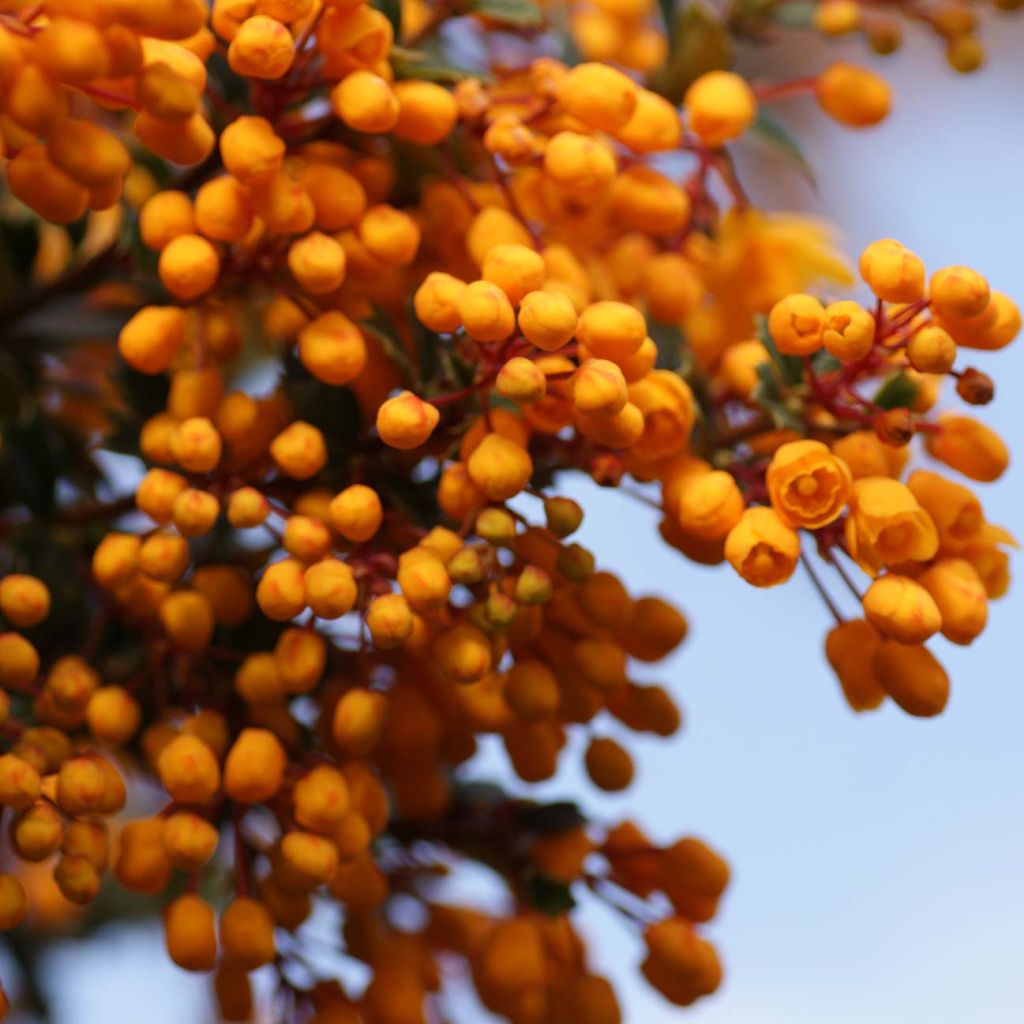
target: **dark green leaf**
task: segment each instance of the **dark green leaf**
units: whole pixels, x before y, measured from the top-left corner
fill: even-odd
[[[674,102],[679,102],[688,86],[705,72],[731,67],[734,60],[734,46],[731,38],[715,11],[703,0],[692,1],[676,8],[671,25],[671,44],[665,63],[652,75],[651,88]]]
[[[784,124],[762,110],[750,130],[750,134],[764,143],[767,148],[783,157],[797,169],[813,189],[817,189],[817,182],[814,172],[805,155],[798,141]]]
[[[658,351],[656,364],[657,368],[663,369],[678,370],[682,365],[685,344],[681,328],[675,324],[669,324],[654,320],[650,320],[648,326],[650,336],[655,343]]]
[[[394,39],[399,40],[402,35],[402,11],[401,0],[372,0],[372,6],[385,15],[391,24],[393,31]]]
[[[407,385],[411,386],[417,379],[416,371],[405,346],[399,337],[395,324],[385,312],[379,309],[375,309],[373,316],[358,323],[361,329],[378,340],[388,358],[398,366]]]
[[[498,23],[520,27],[530,27],[540,25],[543,20],[543,14],[539,6],[531,0],[469,0],[466,6],[467,11],[484,16]]]
[[[576,903],[569,886],[542,875],[538,875],[529,882],[529,898],[534,907],[546,915],[554,917],[564,915],[575,908]]]
[[[904,408],[911,408],[918,395],[918,386],[912,379],[902,372],[898,372],[888,377],[873,397],[873,402],[883,409]]]
[[[802,421],[785,396],[778,369],[774,363],[764,362],[757,367],[758,383],[752,395],[753,401],[771,415],[777,428],[802,431],[803,426]]]
[[[795,385],[802,382],[804,373],[803,361],[798,357],[780,354],[769,332],[767,318],[760,314],[755,321],[759,338],[765,346],[778,370],[784,385]]]
[[[586,820],[575,803],[565,801],[542,805],[525,805],[520,814],[520,826],[525,831],[546,834],[562,832],[586,824]]]
[[[807,28],[811,27],[816,4],[809,2],[787,2],[773,5],[770,16],[773,22],[791,28]]]

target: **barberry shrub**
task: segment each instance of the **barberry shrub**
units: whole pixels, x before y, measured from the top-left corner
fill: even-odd
[[[643,940],[642,977],[670,1003],[685,1007],[720,986],[722,962],[705,932],[730,881],[727,861],[704,839],[653,840],[639,823],[588,816],[586,800],[546,804],[476,780],[473,757],[482,741],[502,751],[520,792],[555,775],[572,735],[595,790],[618,793],[634,780],[625,732],[673,737],[681,723],[675,691],[646,678],[687,636],[687,618],[658,595],[632,593],[576,537],[585,512],[562,485],[575,472],[657,506],[666,545],[762,589],[783,584],[804,565],[835,621],[823,642],[843,700],[857,713],[891,702],[914,717],[943,712],[951,682],[928,642],[972,643],[1007,586],[1010,532],[988,521],[973,485],[999,479],[1010,459],[1005,444],[968,409],[993,399],[993,381],[964,358],[1010,344],[1022,325],[1016,304],[968,266],[932,268],[893,238],[871,243],[859,257],[860,292],[823,223],[758,209],[733,157],[751,135],[800,155],[767,108],[806,95],[839,124],[863,130],[889,115],[891,90],[880,75],[841,61],[772,83],[745,77],[732,41],[784,25],[832,36],[860,32],[878,54],[897,48],[902,19],[928,24],[958,71],[974,71],[983,56],[969,4],[737,4],[718,15],[699,5],[610,0],[559,5],[523,0],[49,0],[0,3],[0,333],[0,802],[4,831],[0,916],[26,970],[47,933],[133,913],[161,914],[168,956],[182,969],[210,973],[223,1019],[400,1024],[435,1021],[448,986],[468,987],[491,1013],[518,1024],[615,1024],[628,1016],[586,949],[599,939],[575,902],[585,892],[612,905]],[[307,959],[305,921],[326,905],[341,910],[337,955],[364,965],[365,986]],[[490,868],[503,897],[474,904],[457,885],[468,860]],[[269,1004],[254,1008],[253,971],[275,974]]]

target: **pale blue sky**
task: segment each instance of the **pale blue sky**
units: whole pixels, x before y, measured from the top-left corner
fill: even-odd
[[[702,570],[661,545],[651,512],[617,495],[578,486],[590,513],[582,537],[639,592],[657,592],[676,599],[691,615],[692,637],[667,667],[645,678],[666,682],[683,702],[687,725],[673,741],[639,741],[638,782],[624,798],[597,798],[572,763],[547,790],[558,795],[583,793],[598,815],[638,817],[664,840],[689,831],[706,837],[730,856],[736,879],[711,933],[722,950],[727,973],[722,993],[685,1014],[669,1006],[634,978],[639,949],[618,921],[598,911],[591,919],[597,960],[621,979],[628,1024],[688,1019],[696,1024],[1002,1024],[1019,1016],[1024,958],[1024,753],[1019,724],[1024,716],[1019,643],[1024,604],[1019,587],[993,608],[989,630],[968,650],[936,645],[954,678],[953,699],[941,719],[918,722],[891,708],[860,718],[847,711],[820,650],[828,616],[802,578],[768,594],[745,587],[726,569]],[[1021,99],[1024,93],[1024,19],[1001,19],[987,31],[994,51],[990,68],[970,79],[945,70],[935,38],[914,38],[904,54],[878,63],[894,84],[898,100],[890,122],[863,135],[824,122],[808,101],[789,106],[822,183],[817,198],[792,183],[752,184],[753,197],[770,206],[821,208],[840,226],[851,254],[876,237],[897,236],[934,267],[961,261],[987,274],[994,285],[1024,300]],[[147,1024],[191,1024],[202,1020],[199,984],[163,961],[157,939],[133,929],[100,944],[70,946],[52,965],[64,982],[57,1006],[59,1024],[106,1024],[137,1019],[143,1004]],[[1013,349],[971,360],[997,377],[997,401],[982,413],[1012,444],[1024,438],[1024,342]],[[1015,470],[983,494],[989,517],[1023,533],[1021,472]],[[794,66],[803,74],[845,47],[809,46],[803,39],[790,50]],[[863,48],[854,45],[851,59],[865,61]]]

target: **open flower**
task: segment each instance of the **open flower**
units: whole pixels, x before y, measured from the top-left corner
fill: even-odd
[[[844,461],[831,453],[826,445],[812,440],[800,440],[784,444],[777,450],[767,471],[766,480],[772,505],[782,520],[794,527],[817,529],[835,520],[845,508],[851,492],[852,477]]]
[[[854,482],[845,529],[846,546],[849,553],[868,574],[875,575],[885,566],[893,566],[912,561],[922,562],[931,559],[938,549],[939,538],[935,524],[906,485],[887,477],[868,477]]]

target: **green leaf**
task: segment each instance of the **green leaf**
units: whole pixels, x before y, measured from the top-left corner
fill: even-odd
[[[752,136],[762,142],[767,149],[780,155],[795,167],[813,189],[817,189],[817,180],[813,170],[797,139],[784,124],[765,112],[760,111],[756,120],[749,131]]]
[[[773,362],[777,368],[784,384],[789,385],[797,385],[803,381],[804,369],[802,360],[795,356],[783,355],[779,352],[769,331],[767,317],[760,315],[755,318],[755,322],[758,335],[770,355]]]
[[[534,907],[546,915],[554,917],[564,915],[575,908],[576,903],[569,886],[543,875],[538,875],[530,880],[528,888],[530,900]]]
[[[912,407],[918,395],[918,385],[903,372],[897,372],[889,377],[881,386],[872,399],[875,404],[883,409],[908,408]]]
[[[441,63],[423,63],[412,57],[398,57],[392,56],[392,65],[397,80],[412,79],[434,82],[440,84],[455,84],[467,78],[475,77],[486,78],[473,71]]]
[[[527,805],[521,810],[519,823],[522,830],[543,834],[559,833],[586,824],[586,819],[575,803],[566,801],[542,805]]]
[[[770,20],[777,24],[792,28],[810,28],[813,23],[813,17],[816,5],[809,2],[790,2],[774,5],[771,11]]]
[[[399,337],[395,324],[385,312],[376,308],[372,317],[359,322],[360,329],[378,340],[388,358],[398,366],[407,385],[416,383],[417,375],[409,354]]]
[[[763,362],[757,368],[758,382],[751,397],[757,405],[771,415],[776,428],[803,431],[803,424],[796,410],[792,408],[783,391],[783,385],[777,366],[770,362]]]
[[[703,0],[691,0],[687,5],[676,7],[671,24],[670,33],[671,44],[665,63],[652,76],[650,87],[673,102],[679,102],[688,86],[705,72],[732,67],[734,60],[734,44],[727,30],[712,7]]]
[[[385,15],[391,24],[395,40],[400,40],[402,35],[402,13],[401,0],[372,0],[372,6]]]
[[[469,12],[481,15],[501,24],[519,27],[532,27],[540,25],[543,21],[543,14],[539,6],[531,0],[470,0],[465,9]]]
[[[657,368],[662,369],[679,370],[682,365],[685,343],[681,328],[675,324],[669,324],[651,319],[648,324],[649,335],[655,343],[658,351],[656,363]]]

